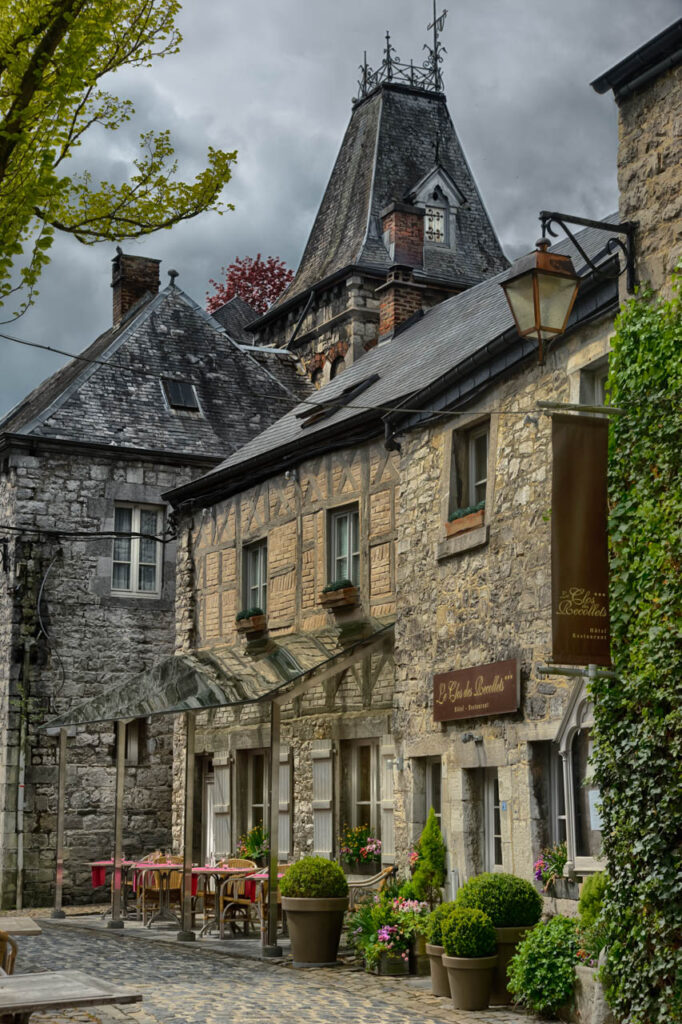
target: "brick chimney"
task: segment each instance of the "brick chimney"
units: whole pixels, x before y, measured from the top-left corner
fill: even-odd
[[[159,270],[160,260],[124,254],[117,246],[117,254],[112,263],[113,315],[113,326],[119,325],[131,308],[147,293],[153,296],[159,292]]]
[[[422,309],[424,286],[415,281],[413,270],[423,266],[424,225],[424,210],[408,204],[393,202],[381,213],[384,242],[394,262],[389,271],[387,281],[376,289],[375,293],[380,299],[379,341],[383,340],[392,334],[398,326]]]
[[[394,263],[409,267],[423,267],[424,225],[425,210],[405,203],[393,202],[381,212],[384,243],[389,252]]]

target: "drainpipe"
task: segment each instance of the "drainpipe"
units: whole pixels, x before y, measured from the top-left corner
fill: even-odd
[[[16,883],[16,910],[23,910],[24,836],[24,815],[26,759],[27,721],[27,703],[29,691],[30,656],[30,645],[25,642],[24,647],[22,684],[23,692],[20,705],[20,728],[17,801],[16,820],[17,848]]]

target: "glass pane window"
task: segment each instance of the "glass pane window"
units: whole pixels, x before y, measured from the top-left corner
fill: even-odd
[[[363,825],[371,829],[373,835],[377,835],[380,827],[379,798],[379,780],[378,775],[379,767],[378,746],[374,743],[359,743],[353,748],[352,771],[351,781],[353,794],[353,822],[354,826]]]
[[[441,793],[441,759],[437,757],[435,758],[429,758],[426,765],[426,811],[427,815],[432,807],[438,821],[439,827],[441,827],[441,808],[442,804]]]
[[[498,772],[496,768],[485,769],[484,782],[484,838],[486,870],[490,871],[503,866],[501,816],[501,805],[499,787]]]
[[[243,592],[244,608],[261,608],[263,613],[267,613],[267,541],[263,540],[244,549],[243,565],[244,569],[244,581]]]
[[[474,506],[485,500],[486,496],[488,465],[488,451],[489,433],[488,424],[471,432],[469,439],[469,503]]]
[[[161,510],[154,508],[128,505],[115,507],[114,520],[114,530],[119,536],[114,537],[112,549],[112,591],[116,593],[141,594],[157,596],[160,590],[160,554],[162,545],[158,539],[161,528]]]
[[[265,755],[259,752],[249,755],[249,828],[265,825]]]
[[[330,582],[343,579],[350,579],[356,586],[359,581],[359,516],[357,506],[331,513],[330,548]]]

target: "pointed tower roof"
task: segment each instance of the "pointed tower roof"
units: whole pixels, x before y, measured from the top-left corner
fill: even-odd
[[[444,94],[426,83],[414,85],[397,80],[396,68],[407,68],[414,78],[415,67],[393,63],[390,77],[365,70],[360,99],[355,102],[354,109],[299,266],[293,282],[263,319],[268,319],[310,289],[352,267],[385,275],[393,261],[382,237],[381,213],[392,201],[424,202],[416,196],[422,184],[440,175],[456,196],[456,238],[451,246],[425,246],[424,279],[458,288],[469,287],[506,268],[508,263],[481,198],[453,124]]]

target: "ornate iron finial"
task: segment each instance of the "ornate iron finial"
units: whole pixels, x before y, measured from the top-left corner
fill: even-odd
[[[358,83],[359,87],[358,100],[364,99],[379,85],[384,82],[394,82],[404,84],[430,92],[443,92],[443,84],[441,66],[446,51],[439,40],[447,14],[447,9],[438,17],[436,13],[436,0],[433,0],[433,22],[428,25],[428,30],[433,32],[433,46],[425,44],[424,49],[428,50],[428,56],[421,65],[416,65],[412,59],[409,63],[402,63],[391,43],[390,31],[386,32],[382,63],[376,71],[367,64],[367,56],[365,51],[363,63],[360,67],[361,76]]]

